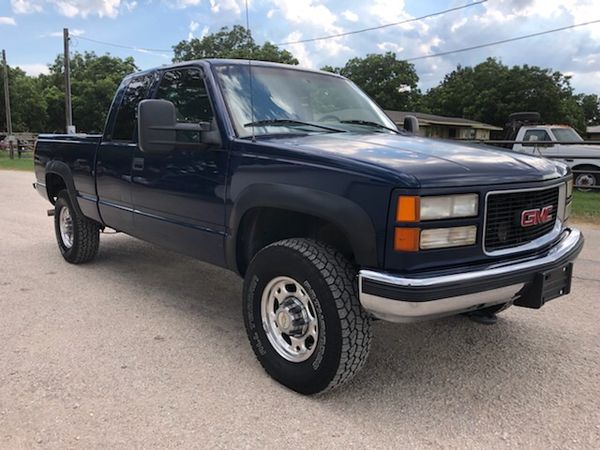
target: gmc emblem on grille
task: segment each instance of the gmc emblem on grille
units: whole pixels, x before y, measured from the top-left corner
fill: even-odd
[[[552,216],[553,206],[549,205],[542,208],[533,209],[527,210],[522,211],[521,216],[521,227],[529,227],[537,225],[546,223],[552,220]]]

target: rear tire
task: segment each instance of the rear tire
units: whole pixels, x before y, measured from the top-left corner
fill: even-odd
[[[245,278],[243,300],[245,326],[253,349],[257,358],[269,375],[282,384],[297,392],[304,394],[314,394],[335,388],[350,380],[365,364],[371,343],[370,319],[359,303],[357,293],[356,272],[347,259],[333,248],[313,240],[294,238],[272,244],[259,251],[250,264]]]
[[[77,213],[73,207],[69,196],[67,190],[62,190],[58,195],[55,205],[54,221],[55,225],[55,233],[59,249],[64,259],[68,262],[74,264],[81,264],[92,260],[96,256],[99,246],[99,236],[100,226],[96,223],[85,217]]]

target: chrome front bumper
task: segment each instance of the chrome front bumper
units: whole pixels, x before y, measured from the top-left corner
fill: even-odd
[[[583,236],[578,229],[566,229],[557,243],[544,254],[512,261],[498,263],[478,270],[440,274],[428,277],[405,277],[389,273],[361,269],[359,273],[359,298],[363,308],[373,316],[380,319],[395,322],[410,322],[430,319],[457,314],[511,301],[518,301],[537,275],[546,271],[560,269],[575,260],[583,245]]]

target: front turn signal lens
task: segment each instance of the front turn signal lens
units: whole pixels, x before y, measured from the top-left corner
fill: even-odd
[[[395,228],[394,241],[394,248],[396,251],[415,252],[419,250],[420,240],[420,228],[399,228]]]
[[[418,222],[420,218],[419,219],[420,202],[420,198],[416,196],[399,196],[397,201],[396,218],[396,222]]]

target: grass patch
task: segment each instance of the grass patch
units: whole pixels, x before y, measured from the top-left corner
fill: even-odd
[[[584,192],[574,191],[573,195],[572,216],[575,219],[583,220],[595,223],[600,223],[600,191],[594,192]]]
[[[33,171],[33,160],[31,152],[25,154],[19,159],[16,154],[14,159],[10,160],[8,153],[4,151],[0,151],[0,169],[10,170],[14,170]]]

